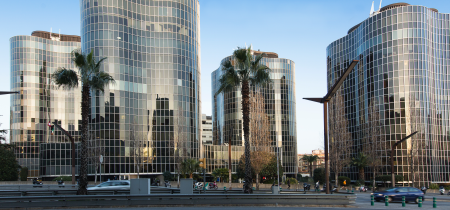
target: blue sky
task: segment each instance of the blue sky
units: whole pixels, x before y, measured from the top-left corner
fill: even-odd
[[[243,46],[252,44],[254,48],[262,51],[278,53],[279,57],[293,60],[296,64],[296,82],[298,153],[307,153],[314,149],[323,148],[323,138],[322,105],[301,99],[305,97],[322,97],[326,92],[326,76],[325,49],[331,42],[346,35],[348,29],[369,17],[372,0],[225,0],[200,0],[201,50],[201,62],[202,112],[211,115],[211,72],[218,68],[221,59],[231,54],[237,46]],[[0,90],[10,90],[10,54],[9,39],[16,35],[30,35],[33,30],[49,31],[51,27],[55,33],[60,29],[62,34],[80,35],[80,13],[78,0],[15,0],[2,2],[0,9],[0,15],[3,19],[0,37]],[[450,0],[404,0],[400,1],[392,0],[383,0],[382,6],[399,2],[404,2],[414,5],[421,5],[431,8],[436,8],[442,13],[449,13]],[[0,96],[0,117],[1,129],[9,129],[9,110],[10,96]],[[378,10],[379,0],[375,0],[375,10]]]

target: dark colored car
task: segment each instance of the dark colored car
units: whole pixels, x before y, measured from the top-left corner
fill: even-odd
[[[405,201],[408,202],[409,201],[418,203],[419,201],[419,197],[421,197],[423,202],[425,200],[424,193],[420,190],[416,188],[412,187],[396,187],[394,188],[390,188],[384,191],[378,191],[380,192],[371,193],[374,195],[374,199],[377,201],[383,201],[385,200],[385,196],[388,196],[388,200],[389,202],[396,201],[402,201],[402,197],[404,196],[405,197]]]

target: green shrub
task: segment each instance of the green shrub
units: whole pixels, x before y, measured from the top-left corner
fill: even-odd
[[[439,189],[439,185],[434,183],[432,183],[429,187],[429,189]]]
[[[357,186],[365,185],[365,181],[361,179],[359,181],[358,179],[355,183],[356,187]]]
[[[450,191],[450,186],[447,186],[443,188],[448,191],[449,189]]]
[[[276,185],[277,183],[276,179],[268,179],[264,181],[263,184],[273,184],[275,182]]]
[[[325,182],[325,169],[323,168],[316,168],[315,170],[314,168],[313,175],[314,182],[320,181],[318,182],[323,183]]]
[[[348,177],[344,176],[339,176],[338,179],[340,185],[344,185],[344,179],[346,182],[345,186],[350,185],[351,181],[352,180]]]
[[[311,178],[307,177],[303,177],[299,179],[298,178],[299,182],[311,182],[312,184],[313,180]]]
[[[20,173],[20,180],[23,181],[27,181],[28,172],[28,168],[26,167],[22,167]]]
[[[55,178],[51,181],[57,181],[61,180],[61,177],[63,181],[72,181],[72,177],[70,176],[60,176]]]
[[[170,181],[174,181],[174,177],[172,175],[169,171],[165,171],[163,174],[164,180]]]
[[[298,181],[294,178],[287,178],[286,180],[286,184],[288,179],[289,180],[291,185],[298,184]]]

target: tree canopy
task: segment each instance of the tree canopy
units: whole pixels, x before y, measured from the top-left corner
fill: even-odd
[[[13,151],[13,147],[9,145],[4,144],[0,144],[0,181],[17,181],[19,177],[19,172],[18,170],[20,167],[16,159],[16,157]]]

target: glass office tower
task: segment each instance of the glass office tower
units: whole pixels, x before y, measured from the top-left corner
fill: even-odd
[[[273,82],[270,86],[261,90],[265,104],[265,112],[269,119],[270,129],[271,147],[275,148],[278,145],[281,149],[280,157],[283,165],[285,174],[290,174],[290,176],[297,174],[297,144],[295,84],[295,63],[289,59],[279,58],[276,53],[265,52],[266,54],[260,62],[272,70],[270,76]],[[212,113],[213,129],[213,145],[205,145],[204,148],[209,167],[209,171],[223,167],[228,168],[228,151],[227,146],[219,146],[229,142],[231,138],[232,152],[232,169],[235,173],[240,157],[244,152],[243,148],[244,142],[242,122],[241,99],[240,90],[214,96],[220,86],[219,80],[222,73],[221,66],[211,74],[212,86],[212,105],[213,109]],[[257,55],[264,52],[259,51],[253,51],[253,55]],[[222,59],[221,63],[232,58],[231,56]]]
[[[410,139],[402,143],[395,149],[394,156],[395,165],[394,172],[404,177],[404,186],[413,182],[421,184],[415,186],[428,186],[432,183],[449,183],[450,170],[449,163],[450,158],[449,123],[449,91],[450,81],[448,61],[450,57],[449,48],[450,35],[449,30],[450,19],[449,14],[440,13],[436,10],[422,6],[415,6],[404,3],[399,3],[386,6],[374,13],[368,18],[350,29],[347,35],[331,43],[327,48],[327,88],[331,87],[353,59],[360,60],[358,64],[343,84],[339,91],[343,94],[346,117],[349,123],[348,129],[352,136],[353,146],[352,154],[353,158],[365,146],[361,142],[368,137],[369,104],[374,104],[375,110],[379,110],[379,119],[380,131],[378,135],[386,145],[383,151],[381,174],[390,174],[390,166],[389,157],[392,144],[415,131],[419,132]],[[358,180],[358,169],[349,166],[346,170],[347,175],[353,180]],[[370,167],[365,169],[366,180],[373,179]]]
[[[42,31],[34,31],[31,36],[15,36],[10,39],[11,61],[10,77],[11,91],[17,91],[21,92],[10,96],[11,103],[10,137],[11,143],[16,146],[15,153],[20,165],[29,169],[28,178],[57,176],[64,175],[71,175],[71,149],[70,142],[59,130],[52,132],[48,124],[56,122],[72,134],[77,142],[79,135],[79,125],[81,125],[81,92],[79,88],[71,90],[58,89],[51,80],[50,74],[60,67],[75,69],[71,61],[71,51],[81,48],[80,36],[65,35]]]
[[[200,77],[200,17],[199,2],[195,0],[171,0],[167,1],[147,0],[80,0],[82,52],[94,51],[96,58],[107,57],[102,70],[112,75],[117,83],[107,88],[104,93],[91,92],[91,111],[89,127],[92,137],[96,139],[104,150],[104,164],[102,164],[102,174],[111,175],[141,175],[160,174],[166,171],[175,172],[175,154],[180,154],[181,149],[177,140],[184,139],[183,155],[192,158],[198,158],[201,144]],[[95,173],[91,167],[89,173]]]

